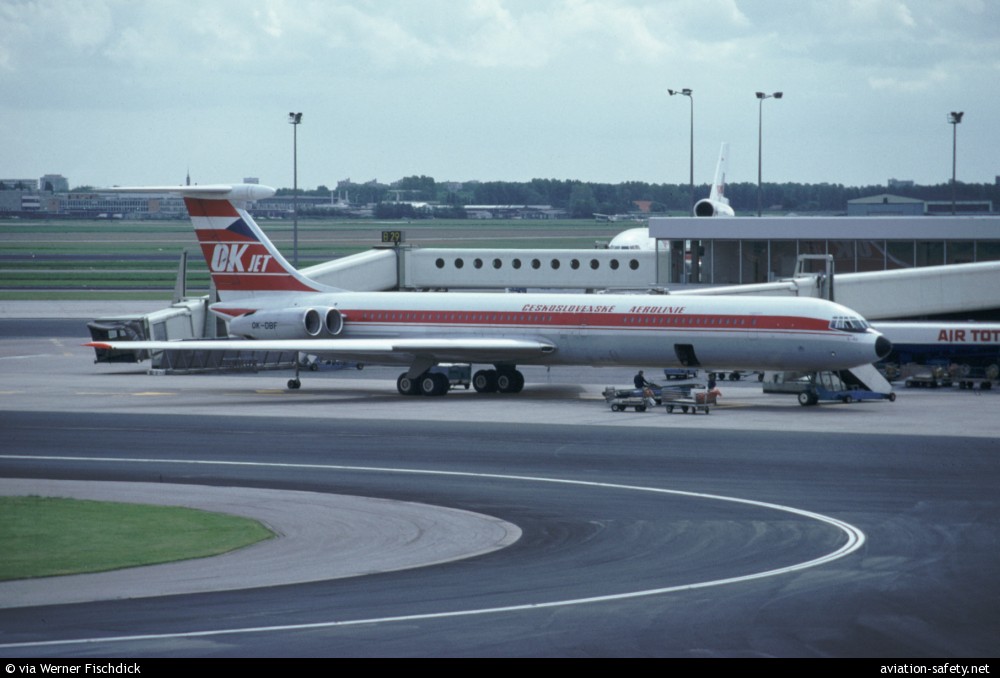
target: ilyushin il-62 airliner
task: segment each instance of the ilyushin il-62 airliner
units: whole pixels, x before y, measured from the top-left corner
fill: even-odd
[[[429,370],[439,363],[459,362],[484,365],[471,379],[477,391],[515,393],[524,387],[524,378],[517,365],[674,366],[755,370],[825,371],[847,369],[879,360],[890,352],[892,344],[852,310],[829,301],[808,298],[551,294],[355,292],[325,286],[306,277],[290,265],[244,208],[246,202],[271,197],[275,190],[257,184],[116,189],[122,191],[170,191],[182,194],[220,299],[210,310],[229,321],[230,340],[95,342],[87,345],[100,349],[159,351],[164,349],[298,351],[322,358],[407,367],[397,380],[398,391],[405,395],[443,395],[449,388],[447,376]],[[288,387],[299,388],[297,376]]]

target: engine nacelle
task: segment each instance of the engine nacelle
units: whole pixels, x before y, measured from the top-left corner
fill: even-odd
[[[339,335],[343,329],[344,317],[336,308],[287,308],[286,309],[254,311],[232,319],[229,325],[229,334],[251,339],[305,339],[329,337]]]
[[[694,217],[731,217],[735,216],[734,211],[728,204],[721,202],[708,199],[701,199],[694,206]]]

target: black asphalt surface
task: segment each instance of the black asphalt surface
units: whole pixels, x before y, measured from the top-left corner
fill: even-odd
[[[672,656],[990,657],[1000,646],[1000,558],[999,441],[990,438],[649,428],[392,421],[392,407],[363,420],[296,418],[92,414],[57,412],[0,412],[3,445],[0,472],[5,477],[89,479],[283,488],[417,501],[491,514],[520,526],[524,536],[511,547],[481,557],[408,571],[303,585],[0,611],[0,655],[9,656]],[[845,533],[823,522],[769,508],[605,486],[548,482],[567,480],[706,493],[779,504],[830,516],[860,528],[867,538],[860,551],[810,569],[710,587],[570,604],[544,605],[598,596],[613,596],[749,575],[815,559],[845,544]],[[194,462],[243,462],[235,466]]]

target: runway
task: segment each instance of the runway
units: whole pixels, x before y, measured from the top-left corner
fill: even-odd
[[[157,377],[105,371],[58,336],[47,358],[28,358],[31,346],[18,339],[0,341],[0,365],[11,375],[39,374],[39,397],[18,378],[2,387],[0,422],[5,439],[0,468],[3,478],[38,478],[293,491],[414,502],[481,514],[518,526],[520,538],[501,550],[433,566],[348,578],[210,592],[0,610],[0,654],[7,656],[864,656],[891,657],[991,656],[1000,636],[998,441],[989,429],[998,402],[993,394],[906,394],[895,403],[810,409],[754,395],[752,386],[724,387],[734,405],[706,417],[612,414],[592,394],[606,378],[603,371],[588,385],[548,382],[539,374],[519,398],[481,398],[460,393],[440,399],[401,399],[373,385],[369,375],[321,375],[291,398],[259,388],[280,376],[171,378],[153,391]],[[927,418],[965,411],[959,425],[944,416],[930,435]]]

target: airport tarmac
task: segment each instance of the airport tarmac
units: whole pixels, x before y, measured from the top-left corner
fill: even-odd
[[[395,391],[396,368],[304,373],[301,391],[284,390],[287,373],[169,376],[147,375],[144,366],[94,365],[82,320],[11,315],[10,306],[0,308],[0,408],[6,428],[0,475],[9,479],[158,484],[168,497],[178,485],[291,491],[420,503],[483,515],[521,530],[521,537],[499,551],[429,567],[283,586],[279,580],[210,592],[105,600],[0,610],[1,654],[9,656],[151,656],[398,655],[990,656],[1000,629],[997,547],[999,540],[997,392],[901,390],[897,402],[833,403],[804,409],[791,397],[762,395],[757,384],[720,382],[723,400],[710,416],[610,411],[600,394],[605,386],[630,384],[633,369],[525,368],[526,391],[514,396],[458,391],[441,398],[401,397]],[[846,522],[842,529],[809,516],[813,513]],[[314,517],[307,508],[297,515],[307,528]],[[717,504],[728,497],[760,504]],[[786,570],[838,553],[801,570]]]
[[[302,389],[293,392],[285,387],[291,371],[263,371],[258,373],[179,375],[149,374],[149,362],[134,364],[94,364],[94,351],[82,345],[89,340],[84,322],[89,318],[146,311],[157,308],[157,302],[73,303],[4,302],[0,304],[0,362],[3,371],[0,410],[141,413],[168,411],[179,416],[213,411],[221,416],[266,416],[462,422],[468,421],[665,428],[689,427],[734,430],[940,435],[997,437],[994,419],[1000,391],[939,392],[898,387],[896,402],[824,403],[816,407],[800,407],[793,396],[766,395],[754,381],[719,382],[723,396],[710,416],[667,414],[661,407],[644,413],[610,411],[601,395],[606,386],[626,387],[632,382],[633,368],[520,367],[528,383],[521,394],[482,394],[459,388],[440,398],[400,397],[394,384],[401,368],[369,366],[362,370],[302,372]],[[32,327],[42,327],[48,336],[34,337]],[[656,369],[647,366],[646,373],[655,380]]]

